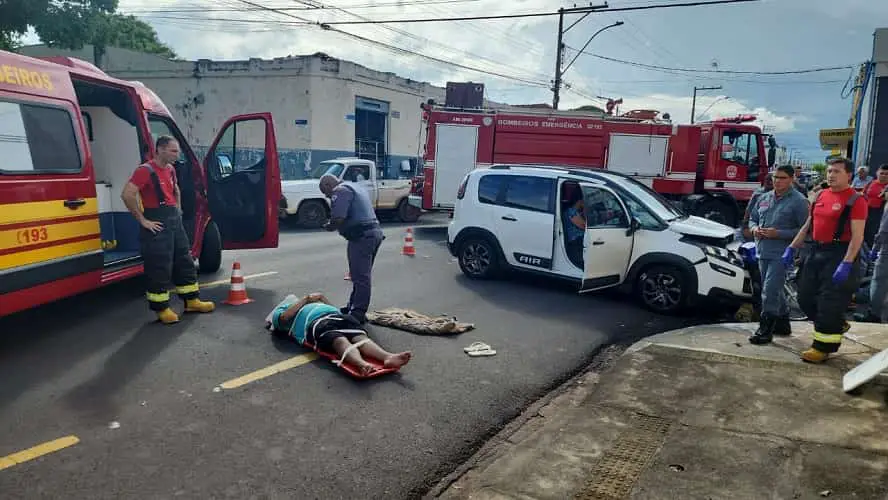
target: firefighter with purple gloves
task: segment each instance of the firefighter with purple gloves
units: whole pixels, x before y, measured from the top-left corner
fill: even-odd
[[[867,213],[867,201],[849,185],[854,171],[853,163],[849,159],[839,158],[830,161],[827,170],[827,180],[829,188],[821,191],[812,205],[808,219],[782,257],[784,264],[788,266],[792,265],[796,250],[801,248],[810,229],[812,238],[812,250],[800,265],[799,287],[799,304],[805,313],[814,323],[814,336],[812,346],[801,354],[803,361],[818,363],[825,361],[829,355],[839,350],[844,334],[850,327],[845,318],[845,313],[859,282],[860,272],[858,253],[863,242]]]

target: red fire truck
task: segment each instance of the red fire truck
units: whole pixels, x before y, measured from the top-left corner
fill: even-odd
[[[423,120],[426,133],[423,174],[414,180],[410,203],[427,211],[452,210],[460,181],[470,170],[497,164],[537,164],[580,168],[602,168],[632,176],[668,198],[679,202],[689,213],[734,226],[738,224],[746,204],[770,167],[776,145],[772,137],[762,134],[759,127],[747,123],[756,119],[754,115],[746,115],[691,125],[678,125],[656,118],[657,111],[631,112],[619,117],[589,113],[525,110],[475,110],[442,108],[423,104]],[[766,154],[765,142],[771,151]]]

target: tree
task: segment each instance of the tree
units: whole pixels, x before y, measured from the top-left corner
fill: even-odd
[[[119,0],[0,0],[0,47],[7,50],[15,49],[21,37],[31,25],[42,41],[48,46],[74,50],[80,49],[87,45],[93,45],[94,63],[100,67],[107,46],[115,46],[151,53],[170,58],[177,57],[171,48],[160,41],[156,32],[150,25],[132,16],[116,13]]]
[[[822,175],[825,173],[826,169],[826,165],[821,163],[816,163],[811,166],[812,171]]]
[[[106,30],[103,34],[104,40],[107,46],[115,46],[157,55],[170,59],[178,57],[174,50],[160,41],[154,28],[148,24],[131,15],[113,14],[107,17],[107,22],[104,26]]]
[[[39,17],[45,13],[49,5],[49,0],[0,0],[0,50],[16,50],[20,45],[19,41],[29,28]]]

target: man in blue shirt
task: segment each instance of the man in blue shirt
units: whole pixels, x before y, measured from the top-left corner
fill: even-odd
[[[762,282],[762,309],[759,329],[748,339],[752,343],[758,345],[770,343],[775,335],[790,335],[791,329],[784,288],[786,276],[786,269],[781,258],[786,248],[795,237],[807,220],[809,206],[806,198],[793,186],[794,169],[788,165],[782,165],[772,174],[773,190],[762,194],[756,200],[756,205],[750,209],[749,229],[755,239],[759,266]]]
[[[330,220],[324,227],[330,231],[337,230],[347,241],[347,257],[353,289],[348,304],[340,310],[355,317],[361,324],[365,323],[371,297],[371,280],[372,268],[381,243],[385,238],[369,196],[364,188],[357,184],[345,183],[333,175],[325,174],[319,179],[319,187],[323,194],[331,200]]]
[[[584,214],[584,200],[580,194],[580,198],[573,203],[570,207],[566,209],[563,216],[566,236],[565,249],[568,257],[574,265],[580,268],[584,268],[584,250],[583,246],[586,226],[586,222]]]
[[[393,354],[386,351],[370,339],[353,317],[342,313],[322,294],[314,293],[297,300],[295,295],[290,295],[274,309],[269,318],[269,325],[274,332],[286,332],[288,336],[301,345],[309,344],[325,352],[334,353],[346,362],[357,368],[364,375],[370,375],[376,368],[363,357],[373,358],[383,363],[384,368],[399,368],[408,363],[412,356],[411,351]]]

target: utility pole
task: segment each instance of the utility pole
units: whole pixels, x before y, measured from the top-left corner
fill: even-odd
[[[559,18],[556,51],[555,76],[552,89],[553,93],[553,109],[558,109],[560,98],[560,92],[562,84],[562,75],[567,68],[562,69],[563,56],[565,45],[563,42],[563,35],[590,14],[596,10],[608,8],[608,4],[606,3],[596,6],[591,5],[587,7],[561,8],[558,10]],[[579,19],[566,28],[564,28],[564,14],[579,14],[585,14]],[[587,46],[596,35],[605,29],[618,25],[624,24],[620,22],[602,29],[592,35],[585,45]],[[568,66],[573,63],[573,60]]]
[[[707,87],[700,87],[694,86],[693,96],[691,116],[691,120],[690,123],[693,124],[695,123],[695,119],[696,101],[698,91],[707,90],[721,90],[722,88],[721,86]]]

